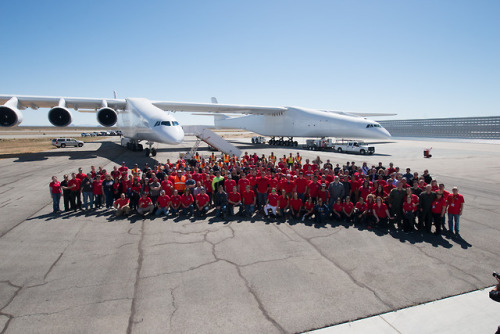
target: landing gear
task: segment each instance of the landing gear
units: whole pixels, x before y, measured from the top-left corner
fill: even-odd
[[[138,144],[140,143],[136,140],[134,140],[126,138],[122,138],[121,142],[122,146],[126,147],[128,150],[142,152],[144,149],[142,144]]]
[[[293,137],[288,137],[287,141],[286,139],[285,141],[284,137],[279,137],[279,139],[274,138],[276,137],[271,137],[271,138],[269,141],[269,145],[276,146],[285,146],[296,147],[298,146],[298,142],[293,140]]]
[[[154,143],[152,142],[148,142],[146,143],[149,147],[145,149],[145,156],[148,157],[149,157],[150,153],[152,156],[156,156],[157,152],[155,148],[152,148],[152,147]]]

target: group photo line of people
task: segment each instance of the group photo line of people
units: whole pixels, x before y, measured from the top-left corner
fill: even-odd
[[[136,164],[131,168],[124,162],[109,172],[100,167],[91,166],[89,173],[84,173],[83,169],[64,175],[61,182],[53,175],[49,188],[53,203],[53,214],[61,213],[60,204],[62,198],[65,211],[114,210],[117,216],[127,216],[131,214],[173,217],[206,217],[213,208],[213,216],[228,220],[244,217],[250,218],[256,215],[301,221],[312,220],[317,224],[325,224],[329,221],[373,227],[394,228],[406,232],[417,230],[429,233],[440,234],[444,231],[458,235],[465,200],[455,185],[449,193],[443,183],[438,183],[425,169],[421,175],[408,167],[403,171],[391,162],[387,167],[380,163],[370,166],[364,161],[360,167],[354,161],[341,165],[331,163],[329,159],[323,162],[319,156],[312,161],[303,158],[300,154],[278,157],[271,152],[270,156],[245,153],[241,158],[224,154],[202,158],[197,152],[191,160],[181,159],[150,167],[147,163],[142,169]]]

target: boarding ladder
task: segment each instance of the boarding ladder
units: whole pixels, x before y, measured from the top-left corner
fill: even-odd
[[[209,129],[205,126],[183,126],[185,134],[189,135],[193,135],[197,137],[196,143],[186,155],[185,158],[190,159],[194,156],[198,148],[201,141],[202,141],[222,152],[231,156],[234,154],[236,157],[240,157],[242,152],[236,147]]]

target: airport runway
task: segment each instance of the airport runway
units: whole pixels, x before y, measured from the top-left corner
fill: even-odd
[[[104,211],[89,215],[81,213],[52,216],[48,184],[52,175],[61,176],[82,167],[88,172],[91,165],[102,166],[109,170],[123,160],[129,164],[156,161],[121,148],[116,142],[90,143],[81,148],[67,148],[0,160],[0,308],[0,333],[291,333],[307,331],[374,315],[486,287],[492,285],[491,271],[500,269],[500,227],[498,223],[500,190],[500,145],[488,144],[398,140],[393,143],[377,145],[374,157],[301,151],[305,157],[312,158],[318,155],[335,163],[350,161],[376,163],[380,161],[421,172],[425,168],[449,190],[457,184],[466,201],[461,223],[462,239],[414,234],[387,233],[343,226],[317,227],[311,224],[237,220],[228,223],[210,218],[204,220],[114,219]],[[183,147],[161,146],[156,160],[175,159],[195,141],[190,137]],[[248,139],[239,139],[244,152],[288,154],[291,150],[246,144]],[[433,146],[431,159],[422,159],[422,149]]]

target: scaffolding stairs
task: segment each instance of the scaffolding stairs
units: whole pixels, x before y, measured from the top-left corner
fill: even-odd
[[[193,135],[197,137],[196,143],[186,155],[185,158],[190,159],[194,156],[201,142],[202,141],[222,152],[231,156],[234,154],[236,157],[240,157],[242,153],[238,148],[221,137],[209,129],[205,126],[184,126],[183,128],[186,135]]]

